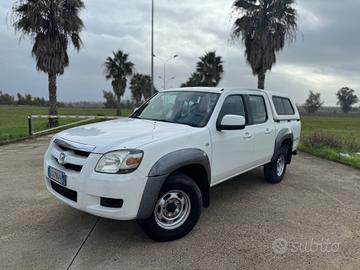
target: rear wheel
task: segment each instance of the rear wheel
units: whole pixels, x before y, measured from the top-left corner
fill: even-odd
[[[281,182],[285,174],[287,165],[287,159],[288,147],[285,145],[284,147],[283,145],[273,161],[269,163],[264,166],[264,175],[266,180],[271,183],[277,183]]]
[[[202,199],[201,192],[195,181],[186,175],[178,173],[169,177],[162,188],[154,209],[152,216],[145,220],[140,221],[140,224],[147,235],[152,239],[156,241],[168,241],[175,240],[184,236],[191,231],[197,222],[200,216],[202,208]]]

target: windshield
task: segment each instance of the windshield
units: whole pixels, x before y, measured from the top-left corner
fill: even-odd
[[[172,91],[170,92],[161,92],[142,105],[131,117],[135,118],[184,124],[196,127],[202,127],[206,125],[218,100],[219,94],[215,93],[182,91]]]

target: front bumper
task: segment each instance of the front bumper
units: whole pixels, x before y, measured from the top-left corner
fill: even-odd
[[[98,173],[94,171],[95,166],[101,155],[99,154],[90,154],[86,159],[80,172],[68,169],[58,164],[51,151],[51,145],[45,155],[44,162],[44,171],[46,187],[56,198],[70,206],[97,216],[120,220],[127,220],[136,219],[144,190],[148,178],[138,171],[127,174],[108,174]],[[51,185],[51,181],[47,176],[47,171],[48,165],[66,173],[67,179],[66,188],[76,193],[76,200],[72,199],[63,195]],[[123,203],[121,207],[114,208],[101,205],[101,198],[122,199]]]

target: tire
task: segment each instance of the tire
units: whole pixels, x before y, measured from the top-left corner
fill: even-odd
[[[273,161],[269,163],[264,166],[264,175],[266,180],[270,183],[276,184],[281,182],[285,174],[287,165],[287,157],[288,147],[286,146],[282,146]],[[280,163],[282,165],[277,165]]]
[[[180,173],[169,176],[161,190],[154,208],[152,216],[147,219],[139,221],[140,224],[146,234],[153,240],[161,242],[176,240],[184,236],[190,232],[196,224],[201,214],[202,208],[202,196],[199,188],[193,179],[183,174]]]

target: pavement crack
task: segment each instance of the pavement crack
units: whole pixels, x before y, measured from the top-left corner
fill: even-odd
[[[84,245],[90,236],[91,234],[94,230],[99,220],[99,218],[97,218],[94,224],[90,230],[87,234],[85,238],[76,252],[66,269],[67,270],[69,270],[71,266],[72,266],[74,262],[81,250]]]
[[[350,210],[352,209],[348,209],[350,208],[340,200],[329,193],[323,189],[317,186],[317,189],[324,194],[329,198],[343,206],[345,208],[349,210]]]

